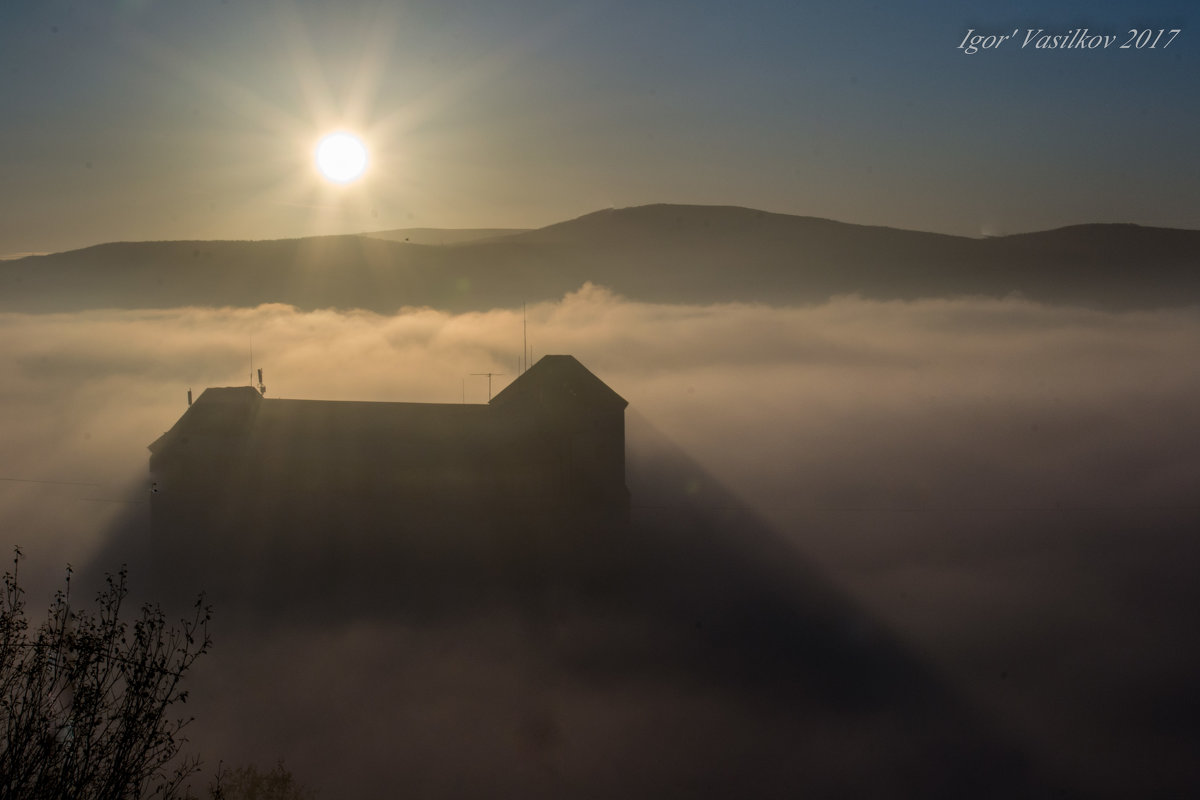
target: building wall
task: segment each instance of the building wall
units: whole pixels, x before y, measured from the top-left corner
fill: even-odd
[[[624,482],[624,413],[547,415],[481,406],[475,415],[464,415],[460,406],[446,406],[443,422],[422,428],[358,429],[358,414],[346,413],[322,426],[288,423],[286,409],[272,407],[272,400],[260,400],[255,408],[233,407],[223,421],[206,412],[202,431],[184,432],[150,459],[156,491],[151,503],[155,530],[168,537],[172,530],[203,530],[249,518],[260,528],[294,525],[298,516],[402,530],[439,514],[461,515],[464,508],[537,509],[563,508],[599,516],[626,515],[629,497]],[[440,420],[436,409],[423,409],[427,422]]]

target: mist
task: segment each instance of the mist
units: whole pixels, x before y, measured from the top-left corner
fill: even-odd
[[[303,311],[284,306],[1,315],[0,440],[5,441],[0,510],[5,539],[23,548],[34,591],[48,594],[64,564],[111,570],[113,531],[142,530],[149,487],[146,446],[185,412],[187,389],[250,383],[251,368],[263,368],[268,397],[456,403],[486,403],[490,371],[494,395],[520,371],[524,321],[533,355],[569,352],[629,402],[628,470],[635,522],[682,503],[703,516],[759,520],[775,544],[885,630],[1001,731],[1088,792],[1168,791],[1196,777],[1181,757],[1195,742],[1197,648],[1189,631],[1200,596],[1185,565],[1197,563],[1195,489],[1200,463],[1200,376],[1187,367],[1200,347],[1200,309],[1116,312],[1040,304],[1015,297],[880,302],[846,295],[818,305],[780,308],[751,304],[675,305],[632,302],[590,284],[552,304],[461,314],[411,307],[392,315],[355,311]],[[300,778],[333,797],[351,787],[370,796],[393,767],[431,795],[560,794],[588,775],[599,795],[620,791],[611,765],[642,771],[646,796],[679,788],[678,776],[726,751],[734,731],[755,754],[725,777],[732,788],[752,774],[779,786],[824,759],[786,744],[829,735],[828,718],[783,718],[737,693],[705,691],[647,668],[622,673],[620,695],[637,701],[613,705],[606,684],[548,667],[538,643],[572,634],[529,625],[519,613],[487,608],[435,626],[360,619],[329,627],[281,617],[270,631],[231,628],[197,681],[197,738],[210,758],[286,758]],[[606,624],[637,640],[627,617],[606,618],[596,604],[565,618]],[[453,739],[472,770],[453,780],[443,747]],[[299,665],[281,682],[262,658]],[[691,745],[662,746],[664,724]]]

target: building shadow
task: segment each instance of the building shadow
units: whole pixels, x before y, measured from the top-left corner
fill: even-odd
[[[952,798],[1073,797],[1075,792],[970,705],[920,656],[840,590],[785,537],[765,523],[644,418],[628,415],[627,479],[631,498],[610,498],[611,506],[537,505],[493,496],[488,504],[414,501],[399,527],[391,513],[382,526],[371,504],[257,493],[255,509],[238,502],[208,510],[164,556],[157,535],[133,516],[116,530],[91,572],[125,560],[147,575],[145,594],[182,606],[198,588],[207,590],[217,612],[216,668],[200,673],[195,709],[219,719],[205,735],[216,751],[253,752],[253,741],[271,740],[285,756],[357,741],[355,752],[312,768],[316,785],[362,796],[384,796],[396,780],[419,775],[424,796],[563,797],[893,797]],[[364,740],[364,714],[411,760]],[[311,719],[302,737],[285,721],[302,706]],[[354,476],[346,476],[345,496],[355,499]],[[363,639],[348,637],[350,630],[373,632]]]

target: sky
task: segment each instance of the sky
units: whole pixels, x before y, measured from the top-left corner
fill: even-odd
[[[271,238],[409,227],[536,227],[604,208],[665,202],[738,205],[847,221],[975,236],[1022,232],[1097,220],[1198,228],[1200,101],[1192,85],[1200,66],[1188,3],[741,2],[376,2],[95,0],[8,0],[0,9],[0,256],[62,250],[113,240]],[[339,128],[360,134],[370,151],[367,174],[350,185],[332,185],[315,171],[312,154],[320,135]],[[1080,28],[1113,38],[1108,48],[1038,50],[1038,34],[1063,35]],[[1018,37],[971,54],[960,46],[971,32]],[[1137,48],[1134,33],[1151,29],[1160,45]]]

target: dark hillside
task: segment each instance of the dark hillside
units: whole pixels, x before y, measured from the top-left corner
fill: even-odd
[[[730,207],[660,205],[598,212],[536,230],[442,246],[390,241],[373,234],[265,241],[153,242],[105,244],[81,250],[0,262],[0,310],[41,312],[107,307],[248,306],[277,301],[305,308],[361,308],[387,313],[403,306],[431,306],[452,311],[477,310],[555,299],[591,281],[634,300],[683,303],[748,302],[787,304],[820,302],[842,293],[877,299],[1022,295],[1036,300],[1112,308],[1170,307],[1200,303],[1200,231],[1147,228],[1130,225],[1089,225],[988,240],[865,226]]]

